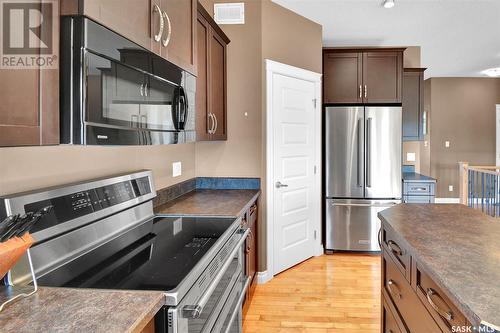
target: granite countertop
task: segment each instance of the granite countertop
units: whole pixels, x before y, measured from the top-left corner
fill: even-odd
[[[428,176],[423,175],[418,173],[412,172],[403,172],[402,177],[403,178],[403,182],[409,182],[413,181],[424,182],[436,182],[436,179],[433,178]]]
[[[486,215],[479,211],[460,204],[402,204],[380,212],[379,216],[386,225],[403,238],[403,242],[412,255],[473,325],[483,324],[500,331],[500,220]]]
[[[257,198],[260,194],[260,190],[224,190],[198,189],[187,193],[175,199],[155,208],[155,214],[186,215],[209,216],[232,217],[239,217],[244,213]]]
[[[49,332],[53,333],[60,332],[141,332],[160,309],[165,302],[163,292],[149,291],[130,291],[58,288],[40,287],[37,293],[28,298],[22,299],[6,306],[0,314],[0,327],[2,332]]]

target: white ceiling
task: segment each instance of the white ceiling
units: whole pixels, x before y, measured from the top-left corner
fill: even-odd
[[[486,76],[480,72],[491,67],[500,67],[500,0],[395,0],[396,4],[392,9],[382,8],[382,0],[272,0],[275,2],[322,25],[324,46],[421,46],[421,57],[422,67],[428,67],[426,77],[474,76]]]

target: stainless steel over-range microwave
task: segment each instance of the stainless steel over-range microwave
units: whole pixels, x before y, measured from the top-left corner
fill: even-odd
[[[72,144],[105,145],[148,145],[190,142],[195,141],[195,106],[196,78],[163,58],[87,18],[80,16],[62,18],[61,26],[61,142]]]

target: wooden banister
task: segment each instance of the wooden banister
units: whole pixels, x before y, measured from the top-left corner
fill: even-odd
[[[460,203],[466,205],[468,204],[468,175],[469,163],[467,162],[459,162],[459,195]]]

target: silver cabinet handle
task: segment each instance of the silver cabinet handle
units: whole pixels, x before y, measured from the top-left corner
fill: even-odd
[[[205,292],[198,301],[196,305],[185,305],[182,309],[182,316],[184,317],[196,319],[202,314],[204,308],[221,280],[232,262],[237,253],[241,248],[247,237],[251,229],[247,229],[239,240],[236,246],[232,251],[228,257],[226,261],[219,270],[218,274],[217,274],[208,287]]]
[[[212,113],[209,113],[209,119],[211,120],[211,124],[208,125],[211,125],[208,131],[210,135],[211,134],[214,134],[214,130],[215,122],[214,117]]]
[[[361,100],[362,96],[362,85],[359,85],[359,97]]]
[[[448,321],[451,321],[453,318],[453,314],[451,310],[446,311],[439,308],[439,306],[434,303],[431,296],[435,296],[439,298],[446,304],[439,294],[433,289],[432,288],[428,288],[426,294],[427,300],[428,302],[431,306],[440,316],[444,318]]]
[[[217,131],[218,126],[218,122],[215,114],[213,114],[214,120],[214,128],[213,133],[215,134]]]
[[[394,241],[393,240],[389,240],[387,244],[390,251],[399,256],[402,256],[403,254],[403,252],[400,246]]]
[[[367,98],[367,85],[364,85],[364,98]]]
[[[160,7],[156,4],[154,4],[153,7],[153,14],[156,12],[158,12],[160,20],[160,25],[158,33],[157,32],[154,36],[154,40],[159,43],[163,34],[164,26],[164,22],[162,12]]]
[[[389,291],[392,295],[398,299],[401,299],[401,294],[397,285],[396,282],[391,279],[387,282],[387,287]],[[398,289],[397,291],[393,289]]]
[[[136,127],[135,123],[136,124],[137,124],[137,127],[140,127],[138,126],[139,122],[139,118],[138,115],[131,115],[131,127]],[[135,118],[135,122],[134,121]]]
[[[169,17],[167,13],[164,10],[163,15],[163,17],[166,19],[168,31],[166,38],[165,37],[162,41],[163,46],[166,47],[167,47],[170,41],[172,32],[171,22]]]
[[[148,87],[148,83],[145,83],[144,86],[144,96],[147,97],[148,97],[148,92],[149,88]]]
[[[283,184],[279,181],[277,181],[275,186],[277,187],[275,188],[287,187],[289,186],[287,184]]]
[[[141,97],[144,97],[144,83],[141,83],[140,88],[140,93]]]

